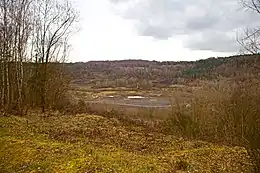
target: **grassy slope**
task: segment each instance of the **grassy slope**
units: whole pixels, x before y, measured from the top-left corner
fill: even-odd
[[[115,119],[107,119],[99,116],[91,115],[63,116],[52,115],[47,117],[42,115],[33,115],[25,117],[9,116],[11,117],[0,117],[0,172],[127,172],[174,172],[177,170],[189,170],[192,172],[246,172],[248,168],[248,161],[246,152],[240,148],[230,148],[211,144],[199,141],[187,141],[171,136],[167,136],[159,133],[149,132],[141,127],[124,125]]]

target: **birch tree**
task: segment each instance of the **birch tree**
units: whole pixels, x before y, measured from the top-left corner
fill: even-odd
[[[33,106],[41,106],[44,113],[46,105],[50,104],[50,100],[56,99],[61,92],[65,84],[63,81],[62,64],[68,55],[69,49],[68,41],[70,36],[74,31],[74,25],[78,16],[76,11],[68,0],[1,0],[0,3],[0,99],[1,111],[5,113],[16,110],[23,115],[24,105]]]
[[[23,62],[26,56],[27,42],[31,32],[30,25],[30,10],[31,0],[15,0],[11,1],[7,0],[2,0],[0,3],[0,33],[1,41],[0,45],[1,75],[1,102],[2,108],[6,111],[16,108],[22,114],[23,102],[23,75],[24,77],[23,68]]]

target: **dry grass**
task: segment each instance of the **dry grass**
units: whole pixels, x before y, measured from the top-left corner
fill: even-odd
[[[254,83],[251,83],[244,84],[235,84],[232,86],[224,87],[214,86],[208,87],[204,86],[204,92],[197,91],[194,95],[195,96],[190,102],[190,107],[187,109],[186,107],[179,105],[174,105],[171,114],[166,122],[166,131],[184,136],[190,138],[200,139],[216,143],[220,143],[235,146],[242,146],[246,148],[252,160],[252,162],[255,166],[253,171],[258,172],[260,171],[260,100],[260,86],[258,82]]]
[[[88,104],[83,100],[76,100],[74,104],[66,102],[66,108],[63,112],[64,116],[51,116],[47,117],[37,116],[26,117],[22,122],[27,121],[27,124],[18,125],[24,128],[24,134],[47,135],[44,140],[51,140],[50,143],[57,142],[62,144],[61,148],[66,147],[68,143],[73,148],[76,144],[75,152],[67,155],[58,156],[71,158],[86,151],[90,148],[98,153],[99,156],[105,154],[106,160],[98,159],[92,162],[91,169],[99,172],[109,172],[109,170],[116,172],[158,172],[173,172],[180,171],[203,172],[259,172],[260,158],[259,150],[260,138],[260,87],[259,83],[235,84],[229,85],[225,82],[221,83],[217,82],[211,82],[196,88],[193,87],[177,89],[176,88],[161,90],[174,98],[170,109],[141,108],[100,104]],[[135,94],[142,91],[125,91],[121,92],[110,89],[94,93],[100,96],[114,94]],[[91,168],[85,165],[86,159],[84,155],[79,157],[84,161],[75,164],[81,166],[82,170],[87,170]],[[14,128],[18,123],[13,117],[6,122],[5,118],[2,119],[3,123],[7,124],[15,122]],[[2,126],[2,131],[13,131],[13,126]],[[7,148],[11,145],[9,140],[2,142]],[[11,138],[15,138],[12,133],[8,133],[6,139]],[[153,93],[145,90],[141,93],[150,95]],[[130,167],[122,163],[121,155],[124,161],[131,165]],[[102,117],[98,116],[86,115],[83,113],[102,115]],[[201,142],[197,140],[207,141],[215,144],[215,145],[205,142]],[[2,151],[6,158],[10,159],[6,154],[4,150]],[[112,152],[116,152],[112,156],[107,154]],[[174,137],[171,135],[182,137],[186,139]],[[56,155],[52,161],[56,163]],[[16,149],[12,154],[16,155]],[[5,164],[1,166],[5,169]],[[81,114],[76,116],[69,115]],[[82,147],[86,144],[87,148]],[[35,135],[30,137],[34,139]]]
[[[25,117],[9,116],[11,117],[0,117],[0,168],[1,172],[101,172],[141,172],[175,172],[179,171],[190,172],[247,172],[250,168],[249,162],[246,151],[243,148],[222,146],[200,141],[190,140],[185,140],[174,136],[156,132],[147,132],[146,128],[132,124],[126,125],[114,118],[105,118],[100,116],[83,114],[73,115],[61,115],[58,113],[55,115],[30,113],[30,115]]]
[[[244,81],[244,83],[235,83],[232,81],[225,79],[224,80],[213,82],[215,81],[201,82],[194,85],[199,87],[173,87],[170,89],[163,90],[173,97],[171,110],[163,109],[165,110],[152,109],[134,108],[106,105],[93,105],[89,106],[90,110],[94,113],[101,115],[105,115],[109,117],[116,117],[122,121],[135,124],[144,125],[150,130],[157,129],[155,130],[162,129],[164,132],[193,139],[198,139],[233,146],[242,146],[246,148],[255,166],[255,172],[259,172],[260,158],[260,154],[259,150],[260,146],[260,99],[259,97],[260,93],[259,84],[256,80]],[[160,122],[164,120],[166,121],[162,124]],[[149,93],[148,91],[142,92],[145,93]]]

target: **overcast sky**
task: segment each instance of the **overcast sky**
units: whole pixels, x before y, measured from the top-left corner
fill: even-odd
[[[204,58],[222,56],[227,56],[239,53],[239,46],[236,40],[236,33],[241,29],[252,26],[259,26],[259,16],[253,13],[241,9],[241,5],[238,0],[146,0],[74,0],[76,7],[80,12],[80,31],[75,35],[71,39],[72,50],[70,56],[70,61],[110,60],[133,59],[142,59],[164,61],[195,60]]]

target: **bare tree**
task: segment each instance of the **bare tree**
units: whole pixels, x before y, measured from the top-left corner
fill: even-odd
[[[36,87],[41,87],[37,89],[40,98],[40,102],[43,112],[45,111],[47,90],[47,84],[49,75],[48,74],[48,69],[50,63],[64,61],[68,52],[68,39],[70,35],[75,29],[73,25],[76,21],[77,17],[77,13],[73,8],[71,3],[67,0],[62,1],[56,0],[36,0],[34,4],[34,33],[32,42],[35,53],[36,74],[35,78]]]
[[[255,117],[253,121],[250,125],[250,127],[247,133],[245,138],[242,139],[243,142],[246,138],[247,143],[246,148],[249,155],[252,161],[254,167],[252,171],[255,172],[259,172],[260,170],[260,144],[259,146],[260,135],[259,126],[254,122],[258,122],[258,117]],[[255,28],[249,28],[245,29],[243,34],[242,37],[238,38],[238,41],[241,46],[242,47],[244,52],[252,54],[256,56],[256,60],[260,61],[260,26],[256,26]],[[260,0],[241,0],[242,5],[245,9],[250,10],[254,12],[260,16]],[[260,70],[260,67],[253,64],[253,67],[259,70]]]
[[[0,32],[1,42],[0,46],[1,78],[1,103],[2,107],[6,110],[10,110],[14,107],[18,108],[19,112],[22,113],[23,91],[22,92],[23,84],[23,75],[24,77],[23,68],[23,62],[25,58],[26,54],[27,44],[28,39],[31,32],[30,25],[30,5],[33,0],[14,0],[12,1],[4,0],[0,2]]]
[[[258,26],[253,27],[255,28],[245,28],[244,31],[237,35],[237,42],[240,44],[241,48],[241,53],[244,54],[250,54],[255,55],[255,62],[260,61],[260,25]],[[241,3],[244,9],[254,12],[260,16],[260,0],[240,0]],[[255,63],[253,64],[247,64],[258,70],[260,70],[260,66]]]
[[[242,35],[243,36],[237,37],[238,43],[242,46],[243,52],[253,54],[259,54],[260,52],[260,26],[256,26],[256,28],[249,28],[245,29]],[[260,0],[241,0],[241,3],[245,9],[253,11],[260,15]]]
[[[252,29],[248,28],[244,30],[243,35],[243,36],[238,39],[239,44],[241,45],[243,50],[242,51],[247,53],[254,54],[258,54],[260,51],[260,28],[254,28]]]
[[[260,14],[260,0],[241,0],[242,5],[246,8],[254,11]]]
[[[4,112],[18,110],[22,115],[25,104],[29,104],[41,106],[44,113],[46,102],[46,94],[50,98],[56,99],[66,85],[63,81],[62,64],[56,63],[65,61],[69,51],[69,47],[68,43],[69,37],[74,30],[73,26],[78,16],[71,3],[67,0],[1,0],[0,3],[0,99],[0,107]],[[34,93],[30,91],[35,91]]]

